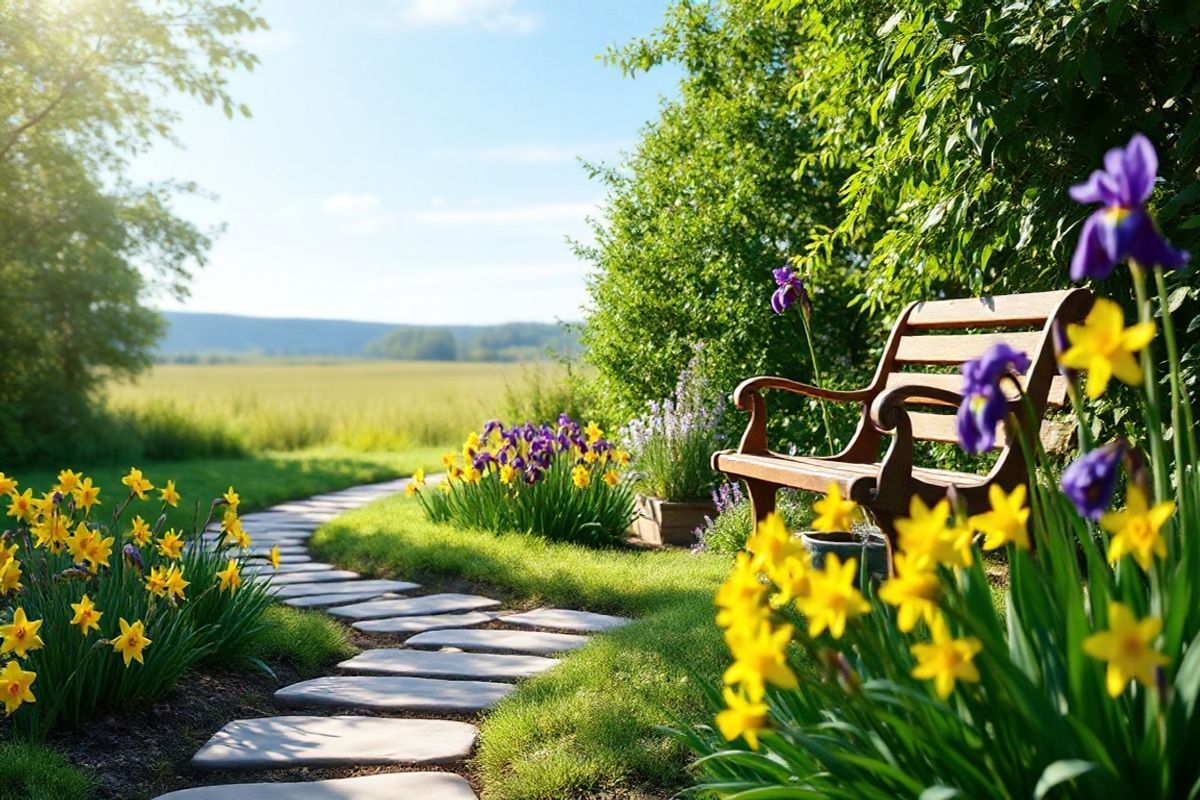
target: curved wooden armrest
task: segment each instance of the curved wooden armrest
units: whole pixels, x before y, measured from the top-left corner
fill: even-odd
[[[940,388],[912,385],[897,387],[879,394],[872,403],[870,410],[870,421],[880,431],[892,431],[907,421],[906,404],[915,400],[936,401],[948,405],[959,406],[964,398],[960,393]]]
[[[742,382],[736,389],[733,395],[734,405],[744,410],[750,410],[752,406],[751,395],[760,394],[763,389],[778,389],[834,402],[864,402],[869,398],[871,393],[869,389],[845,391],[833,390],[806,384],[781,377],[767,376],[756,376]]]

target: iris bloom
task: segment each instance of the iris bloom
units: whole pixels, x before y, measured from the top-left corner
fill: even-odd
[[[777,314],[782,314],[798,301],[801,305],[801,310],[807,318],[811,318],[811,301],[803,279],[794,273],[789,265],[773,270],[773,275],[778,288],[772,295],[771,304],[773,311]]]
[[[1097,521],[1104,514],[1112,500],[1125,447],[1124,442],[1116,441],[1091,451],[1070,464],[1063,472],[1061,486],[1064,493],[1071,500],[1082,517]]]
[[[962,367],[963,382],[961,393],[963,397],[956,419],[959,443],[966,452],[981,453],[991,450],[995,444],[996,429],[1007,415],[1008,402],[999,384],[1003,376],[1012,372],[1023,373],[1029,368],[1030,362],[1025,353],[1017,351],[1002,342],[991,347],[978,359],[964,363]]]
[[[1071,263],[1070,278],[1076,282],[1088,277],[1099,279],[1107,278],[1116,264],[1128,258],[1146,267],[1179,268],[1188,262],[1188,254],[1172,247],[1160,233],[1145,205],[1153,190],[1158,168],[1157,154],[1151,142],[1142,134],[1135,134],[1126,147],[1109,150],[1104,157],[1104,169],[1094,171],[1084,183],[1071,187],[1070,196],[1078,202],[1103,204],[1085,222]]]

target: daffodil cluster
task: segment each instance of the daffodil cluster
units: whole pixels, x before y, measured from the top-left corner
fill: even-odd
[[[8,497],[8,528],[0,537],[0,617],[8,622],[0,626],[0,691],[8,715],[37,700],[33,687],[40,671],[66,683],[88,679],[79,666],[105,650],[128,669],[134,661],[144,666],[147,650],[154,642],[147,632],[158,625],[174,632],[179,628],[169,618],[186,603],[193,579],[187,550],[205,546],[199,531],[188,533],[165,527],[168,509],[178,507],[182,497],[172,479],[158,489],[139,468],[131,468],[121,481],[127,491],[114,500],[90,478],[68,468],[60,471],[53,486],[39,495],[0,472],[0,493]],[[232,488],[211,507],[222,511],[225,539],[217,548],[250,546],[237,514],[239,498]],[[241,583],[239,559],[229,559],[226,572],[207,576],[202,591],[235,591]],[[56,703],[77,691],[68,685],[47,685],[40,688],[56,693]],[[108,501],[114,506],[110,522],[102,522],[99,510]],[[54,656],[44,656],[48,642],[53,644]]]

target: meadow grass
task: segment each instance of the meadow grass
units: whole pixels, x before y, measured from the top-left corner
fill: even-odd
[[[522,534],[497,535],[428,522],[415,501],[398,497],[352,512],[322,527],[313,539],[315,556],[364,573],[416,580],[435,587],[441,579],[466,579],[509,601],[524,601],[631,616],[636,623],[594,638],[588,646],[565,656],[557,669],[523,683],[484,720],[475,764],[489,800],[559,800],[566,797],[660,797],[685,783],[686,753],[657,726],[707,721],[704,685],[718,679],[728,657],[713,618],[713,594],[730,567],[728,558],[680,551],[643,552],[620,549],[593,549]]]
[[[212,365],[158,365],[133,384],[115,383],[109,387],[109,404],[116,410],[131,413],[142,428],[177,428],[183,421],[196,438],[210,440],[216,449],[239,445],[244,451],[295,450],[320,445],[333,445],[360,452],[390,451],[429,445],[452,447],[502,406],[507,389],[526,375],[527,367],[511,363],[413,362],[339,360],[320,362],[262,361]]]
[[[0,742],[0,800],[86,800],[91,782],[85,773],[71,764],[64,756],[39,744],[16,741]]]
[[[266,627],[256,638],[255,655],[269,663],[283,662],[293,667],[304,677],[316,675],[335,662],[346,659],[356,654],[358,650],[351,642],[347,628],[323,612],[297,609],[277,604],[268,609],[265,616]]]

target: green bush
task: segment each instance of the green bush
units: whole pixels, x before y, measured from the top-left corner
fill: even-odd
[[[700,546],[704,549],[718,554],[730,556],[743,550],[754,527],[749,499],[745,497],[738,483],[728,483],[712,494],[719,510],[716,518],[706,518],[706,524],[696,532]],[[782,489],[777,496],[777,511],[782,515],[789,530],[797,531],[807,528],[813,517],[811,508],[801,493]]]
[[[481,434],[472,432],[460,455],[447,456],[448,477],[434,488],[426,486],[419,475],[409,490],[416,494],[431,521],[450,522],[491,532],[532,532],[553,540],[599,545],[611,544],[623,538],[634,517],[633,496],[627,477],[621,477],[619,469],[628,456],[614,449],[593,422],[585,430],[564,414],[556,427],[527,424],[507,429],[499,422],[488,423]]]
[[[16,646],[6,669],[22,668],[36,701],[10,707],[16,729],[34,736],[43,735],[57,723],[77,724],[103,709],[121,708],[157,699],[170,691],[187,670],[204,660],[220,664],[243,666],[253,657],[249,650],[264,624],[262,616],[271,601],[264,584],[248,578],[240,585],[221,585],[240,569],[242,559],[227,547],[204,544],[197,530],[191,534],[164,528],[168,500],[140,498],[131,484],[128,494],[88,496],[95,488],[89,479],[64,470],[57,484],[39,500],[12,484],[8,510],[15,527],[3,534],[4,553],[0,554],[0,615],[10,626],[32,621],[23,639],[34,644],[27,652]],[[132,652],[142,658],[131,662],[114,648],[126,632],[122,619],[135,629],[141,625],[148,643]],[[91,505],[91,500],[114,507],[110,525],[101,524],[104,505]],[[226,508],[227,522],[236,526],[236,512]],[[143,479],[140,472],[130,470],[130,484]],[[90,610],[95,614],[90,625],[80,616]],[[17,628],[12,628],[6,641],[16,642]],[[15,484],[11,479],[0,476],[2,483]]]

